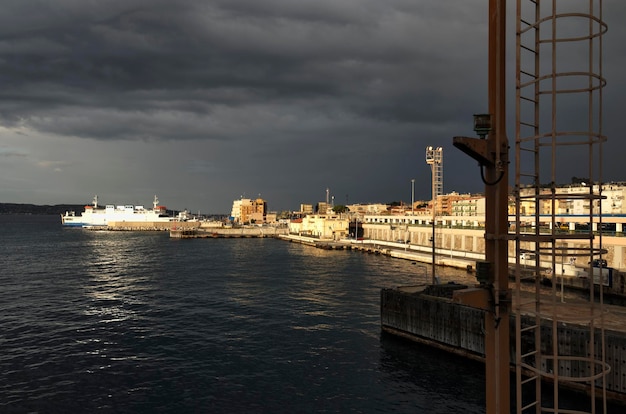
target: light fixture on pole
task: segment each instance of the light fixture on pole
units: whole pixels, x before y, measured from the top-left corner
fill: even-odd
[[[431,235],[432,243],[432,285],[436,284],[437,280],[435,272],[436,240],[435,236],[436,206],[437,196],[441,195],[443,186],[442,179],[442,163],[443,151],[442,147],[433,148],[432,146],[426,147],[426,160],[427,164],[431,165],[432,175],[432,237]]]
[[[473,114],[474,122],[474,130],[478,136],[483,140],[489,133],[492,129],[492,125],[491,114]]]
[[[411,179],[411,202],[412,200],[411,207],[411,215],[414,215],[414,189],[415,179]]]

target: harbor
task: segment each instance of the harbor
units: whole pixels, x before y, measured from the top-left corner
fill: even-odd
[[[0,389],[0,412],[267,412],[493,414],[500,413],[626,413],[626,183],[622,166],[621,88],[625,8],[619,0],[554,1],[412,2],[308,2],[179,2],[170,7],[141,0],[102,5],[91,2],[13,2],[3,9],[10,49],[4,58],[2,169],[3,271],[3,351],[0,366],[7,379]]]
[[[439,216],[432,220],[408,215],[364,215],[353,227],[346,214],[317,214],[285,224],[267,224],[262,216],[258,217],[260,224],[233,224],[195,219],[152,221],[109,220],[105,226],[82,226],[88,230],[127,231],[169,231],[169,238],[177,239],[275,238],[327,250],[345,250],[400,259],[433,267],[432,284],[407,285],[381,289],[380,294],[380,329],[384,333],[427,345],[469,359],[487,363],[488,358],[486,327],[492,319],[493,299],[486,296],[490,289],[479,280],[479,264],[486,261],[485,229],[477,219],[470,225],[463,218]],[[554,261],[547,255],[536,260],[530,244],[522,244],[521,250],[512,242],[507,247],[508,283],[514,283],[517,271],[527,286],[511,299],[511,312],[508,316],[508,370],[516,372],[516,325],[522,330],[533,329],[533,314],[520,311],[520,304],[533,302],[532,286],[542,285],[543,313],[550,314],[550,292],[560,298],[558,318],[541,317],[539,341],[543,344],[537,370],[548,373],[553,369],[550,344],[557,340],[578,352],[607,363],[602,369],[605,381],[596,381],[593,391],[576,378],[594,378],[597,366],[576,360],[559,362],[558,386],[584,393],[603,393],[611,403],[626,404],[626,299],[626,274],[616,267],[626,262],[626,244],[621,234],[622,228],[616,225],[616,231],[603,236],[604,255],[597,267],[569,255],[569,251],[578,251],[584,243],[576,234],[579,230],[574,226],[556,231],[571,236]],[[591,336],[585,320],[590,290],[599,293],[601,285],[604,304],[603,327]],[[475,284],[453,282],[440,284],[434,269],[443,267],[461,269],[476,280]],[[524,376],[532,377],[535,368],[526,366],[522,370]],[[523,338],[521,344],[526,348],[531,343]],[[541,381],[550,382],[552,376],[546,375]],[[597,334],[603,338],[601,342],[596,341]]]
[[[626,243],[623,238],[622,217],[609,215],[608,223],[590,213],[588,217],[557,218],[553,209],[551,217],[528,220],[515,211],[500,211],[497,236],[487,215],[452,216],[440,213],[434,201],[431,206],[432,217],[402,211],[364,214],[336,210],[328,205],[328,189],[324,212],[310,213],[279,222],[275,214],[268,213],[263,198],[235,200],[229,220],[209,221],[190,216],[176,218],[160,216],[156,197],[151,211],[139,206],[115,206],[99,209],[96,202],[79,217],[68,214],[62,216],[63,224],[95,230],[125,231],[168,230],[170,239],[277,238],[326,250],[351,250],[432,265],[432,283],[384,288],[380,291],[380,328],[382,332],[485,363],[488,376],[486,389],[490,400],[493,396],[495,372],[507,382],[500,385],[499,397],[508,404],[509,376],[512,371],[516,373],[517,397],[521,386],[533,382],[537,388],[552,381],[558,405],[558,389],[572,389],[589,395],[592,406],[599,394],[614,403],[626,403],[626,365],[625,286]],[[442,266],[463,269],[477,280],[473,283],[441,283],[435,269]],[[513,204],[520,211],[524,206],[518,193]],[[558,200],[573,198],[568,194],[562,194]],[[584,194],[580,199],[594,198]],[[159,220],[146,220],[156,215]]]
[[[380,322],[382,331],[468,358],[485,362],[485,318],[490,316],[488,310],[465,305],[460,298],[459,292],[479,285],[478,280],[475,285],[452,283],[433,285],[400,286],[381,290],[380,305]],[[604,350],[610,370],[605,383],[607,398],[611,401],[626,405],[626,318],[626,295],[614,292],[605,294],[607,301],[618,305],[605,305],[604,328]],[[588,302],[585,293],[589,288],[589,281],[582,278],[568,277],[559,278],[553,282],[562,290],[561,316],[557,323],[557,333],[552,333],[552,321],[547,319],[542,322],[541,336],[544,342],[550,343],[553,337],[575,349],[587,349],[589,342],[588,327],[583,324],[586,310],[582,305]],[[364,240],[331,241],[293,235],[280,236],[285,241],[300,243],[326,250],[348,250],[431,264],[432,256],[425,251],[413,250],[404,243]],[[437,256],[436,265],[454,267],[474,273],[476,260],[467,257],[467,252],[447,252],[447,255]],[[560,368],[576,376],[588,376],[593,374],[585,364],[570,362]],[[530,301],[533,295],[530,288],[512,297],[512,309],[518,307],[518,301]],[[515,371],[515,330],[510,329],[510,371]],[[582,392],[589,392],[588,388],[575,381],[560,380],[561,386]],[[622,287],[626,276],[615,269],[612,275],[614,283]],[[520,315],[524,327],[530,326],[532,318],[528,315]],[[546,298],[550,293],[552,279],[546,279],[544,289]],[[510,327],[515,326],[515,313],[510,315]],[[545,360],[541,369],[548,369],[549,361]],[[600,383],[596,392],[603,392]],[[547,347],[543,352],[550,353]]]

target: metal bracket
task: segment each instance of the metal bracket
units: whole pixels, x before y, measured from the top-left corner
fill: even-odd
[[[490,289],[484,288],[468,288],[454,291],[452,301],[463,305],[488,311],[492,311],[492,303]]]
[[[471,157],[478,161],[480,165],[490,166],[494,166],[494,157],[488,152],[488,140],[476,138],[460,136],[453,137],[453,145]]]

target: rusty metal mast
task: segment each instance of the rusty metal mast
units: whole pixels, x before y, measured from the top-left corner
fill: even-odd
[[[488,93],[488,114],[476,115],[474,121],[475,130],[481,138],[454,137],[454,145],[478,161],[480,165],[482,178],[485,185],[486,212],[485,221],[485,261],[477,264],[477,276],[482,285],[480,289],[459,293],[456,299],[460,302],[486,310],[485,325],[486,394],[487,414],[510,412],[510,321],[511,297],[508,281],[508,193],[509,147],[506,132],[505,79],[506,59],[506,0],[489,0],[488,16],[489,20]]]
[[[494,313],[493,318],[486,316],[486,336],[485,340],[486,360],[486,380],[487,414],[503,413],[510,411],[510,318],[511,298],[508,282],[508,200],[509,162],[508,155],[509,147],[506,132],[506,113],[505,100],[506,78],[505,74],[506,64],[506,0],[489,0],[489,32],[488,87],[489,113],[493,115],[493,128],[487,139],[489,153],[493,161],[485,167],[485,181],[486,213],[485,236],[486,241],[485,256],[487,262],[494,265],[493,309]]]

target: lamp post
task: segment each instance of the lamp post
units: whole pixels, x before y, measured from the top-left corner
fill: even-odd
[[[436,283],[436,274],[435,270],[436,268],[435,264],[436,254],[436,247],[435,243],[436,237],[436,198],[437,198],[435,186],[435,177],[434,179],[435,171],[435,166],[433,163],[432,168],[432,176],[433,174],[432,183],[432,237],[431,235],[432,241],[432,284],[435,285]]]
[[[566,247],[562,247],[561,254],[561,283],[560,290],[561,302],[564,303],[564,272],[565,274],[564,267],[564,260],[566,251]]]
[[[411,201],[412,199],[411,208],[411,214],[413,217],[414,213],[414,189],[415,179],[411,179]]]

